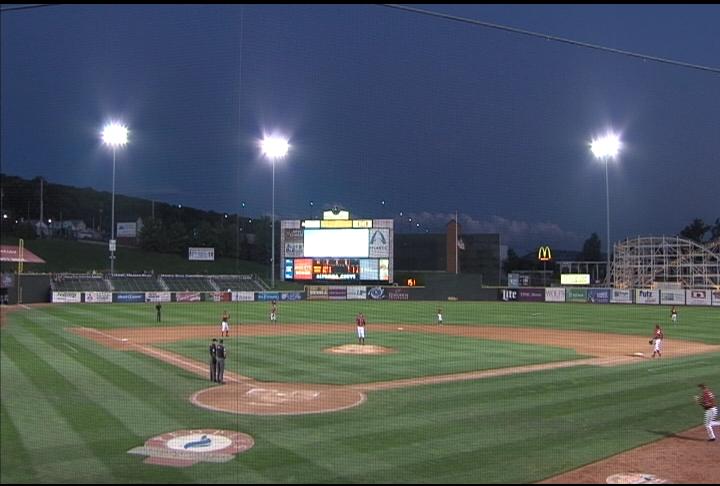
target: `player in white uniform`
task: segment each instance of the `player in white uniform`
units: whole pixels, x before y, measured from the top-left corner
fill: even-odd
[[[437,321],[438,325],[443,325],[443,321],[442,310],[440,307],[437,312]]]
[[[677,311],[675,306],[673,306],[671,312],[671,319],[673,323],[676,323],[678,318]]]
[[[275,300],[272,301],[272,302],[270,314],[270,319],[271,323],[276,323],[277,321],[277,304]]]
[[[656,323],[654,335],[651,341],[654,345],[652,357],[654,358],[656,354],[661,358],[662,347],[662,343],[664,336],[664,334],[658,323],[657,325]]]
[[[356,318],[357,331],[358,339],[358,343],[364,345],[365,343],[365,331],[366,321],[362,312]]]
[[[229,337],[229,315],[227,311],[224,311],[222,318],[221,327],[221,336],[225,336]]]

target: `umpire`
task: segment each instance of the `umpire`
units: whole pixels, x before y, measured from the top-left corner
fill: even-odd
[[[216,374],[217,382],[223,384],[224,370],[225,365],[226,351],[223,344],[223,340],[221,338],[216,348],[216,362],[217,360]]]
[[[209,345],[210,361],[209,363],[210,367],[210,382],[217,382],[216,375],[217,360],[216,357],[217,350],[216,341],[217,341],[214,337],[210,346]]]

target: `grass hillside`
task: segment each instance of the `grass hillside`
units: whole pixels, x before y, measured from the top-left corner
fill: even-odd
[[[189,261],[186,255],[155,253],[136,248],[119,246],[116,252],[115,273],[133,273],[153,270],[157,273],[202,274],[256,274],[263,278],[268,278],[268,267],[254,262],[242,261],[229,258],[218,258],[214,261]],[[109,270],[109,250],[106,242],[89,242],[53,239],[39,239],[35,240],[25,240],[24,247],[45,260],[47,264],[25,264],[24,272],[90,272],[94,270],[101,272]],[[2,245],[18,245],[18,238],[2,237]],[[12,271],[17,268],[17,264],[2,263],[2,271]]]

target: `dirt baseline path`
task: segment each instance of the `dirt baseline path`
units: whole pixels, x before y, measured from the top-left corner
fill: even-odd
[[[226,385],[207,388],[194,394],[190,400],[197,406],[221,412],[262,415],[284,415],[328,412],[341,410],[359,405],[366,400],[365,393],[380,390],[468,380],[584,365],[615,366],[647,358],[652,352],[647,337],[574,331],[526,328],[375,324],[368,330],[370,339],[374,332],[404,332],[447,335],[569,348],[593,358],[534,365],[343,386],[308,384],[266,383],[231,372],[225,372]],[[720,483],[720,470],[717,466],[720,447],[704,440],[705,432],[703,426],[543,481],[554,483],[604,483],[611,474],[636,472],[651,474],[674,483]],[[209,373],[208,365],[153,346],[153,344],[201,338],[217,338],[218,326],[181,326],[153,328],[118,328],[110,330],[99,330],[87,328],[71,328],[67,330],[115,349],[140,352],[207,378]],[[347,332],[350,340],[354,339],[354,326],[346,324],[308,324],[256,325],[233,326],[232,336],[272,336],[305,335]],[[662,359],[720,351],[720,347],[687,341],[665,340]]]

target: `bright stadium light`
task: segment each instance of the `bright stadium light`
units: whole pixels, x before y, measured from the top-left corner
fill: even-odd
[[[610,255],[611,251],[610,234],[610,217],[609,194],[608,171],[608,159],[616,159],[622,146],[619,136],[609,131],[606,135],[592,140],[590,144],[590,148],[595,158],[605,161],[606,202],[606,236],[607,240],[606,244],[607,248],[606,263],[606,283],[610,285]]]
[[[272,164],[272,222],[271,255],[271,288],[275,289],[275,164],[276,160],[286,156],[290,147],[288,140],[286,138],[277,136],[266,136],[260,143],[261,153],[270,160]]]
[[[103,143],[111,147],[113,151],[113,167],[112,190],[111,223],[111,239],[109,244],[110,250],[110,262],[111,268],[110,273],[114,275],[115,247],[115,225],[114,221],[115,205],[115,177],[116,155],[116,148],[124,146],[128,141],[128,130],[125,125],[115,122],[111,122],[103,128],[102,137]]]
[[[619,136],[613,133],[609,133],[599,138],[595,139],[589,144],[592,152],[596,158],[613,158],[617,156],[621,147]]]

